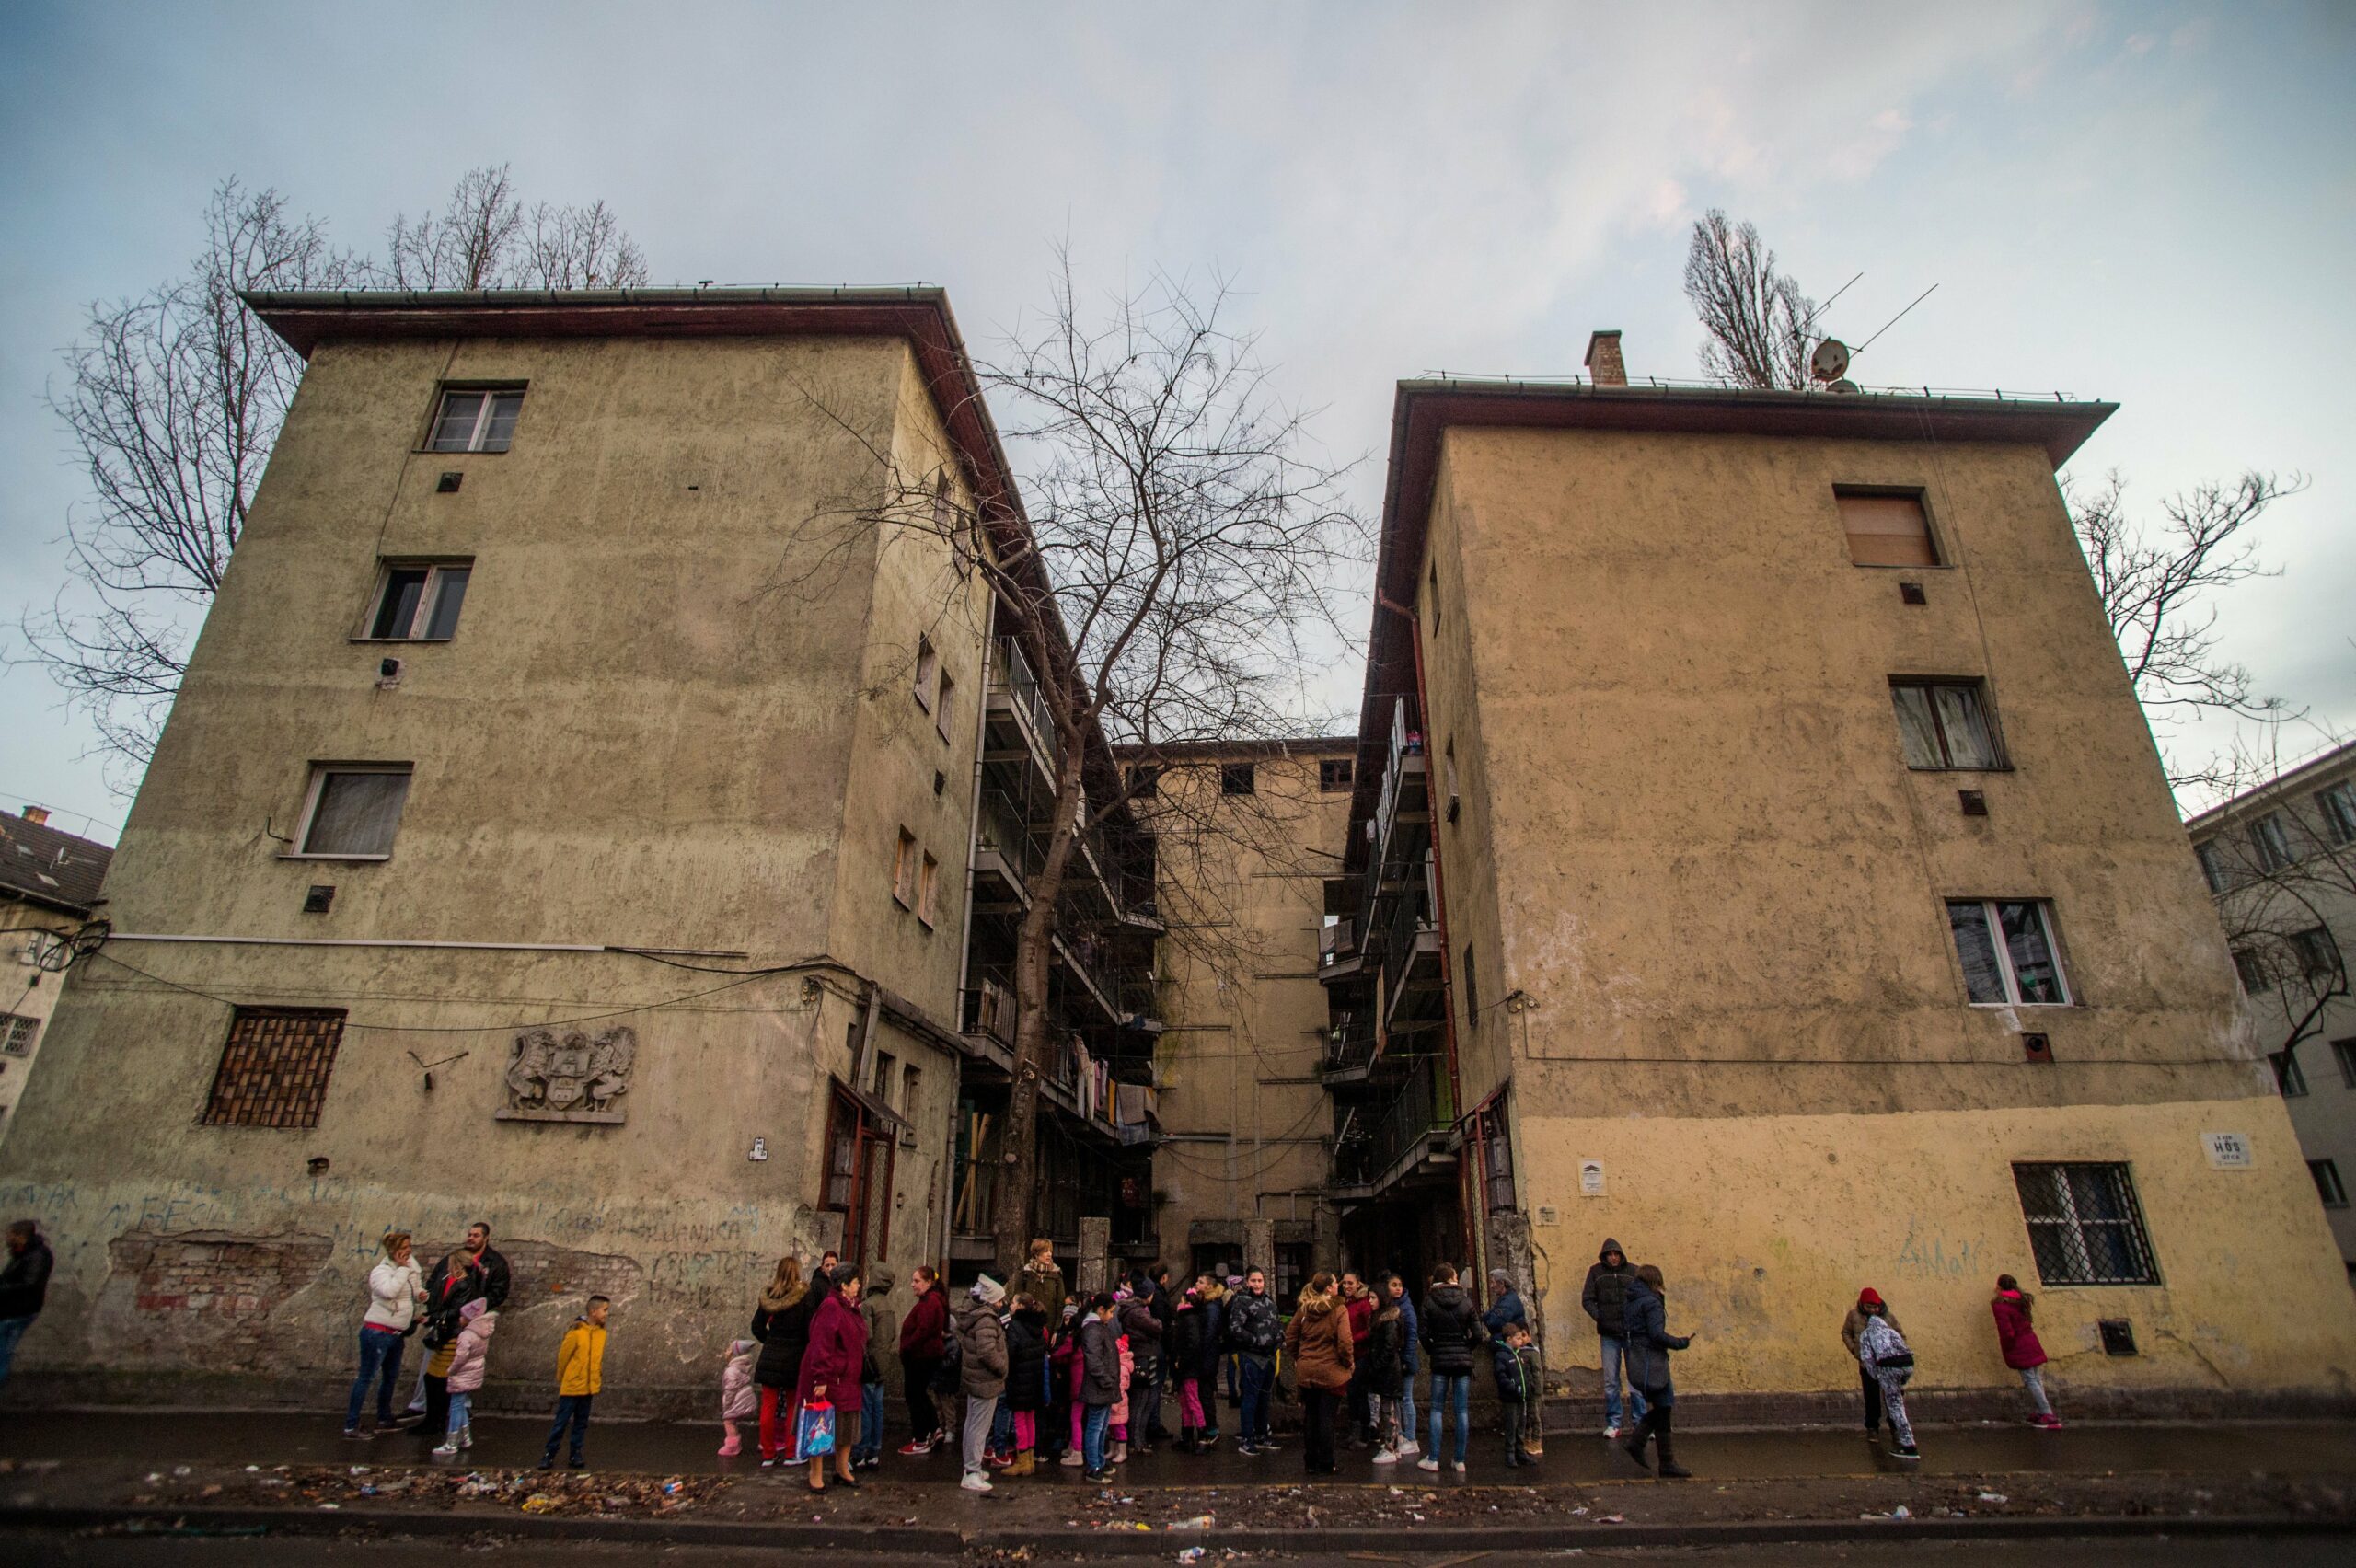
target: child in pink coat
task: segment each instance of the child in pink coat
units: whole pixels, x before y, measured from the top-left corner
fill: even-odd
[[[2032,1297],[2021,1290],[2013,1275],[2000,1274],[1992,1308],[2003,1356],[2007,1366],[2016,1372],[2034,1407],[2029,1424],[2044,1430],[2058,1430],[2062,1424],[2052,1411],[2042,1381],[2042,1368],[2049,1359],[2032,1326]]]
[[[471,1405],[473,1393],[479,1389],[485,1378],[488,1342],[496,1327],[498,1316],[482,1298],[468,1302],[460,1310],[461,1331],[455,1341],[445,1385],[449,1399],[449,1413],[445,1441],[432,1451],[437,1456],[450,1457],[471,1446]]]
[[[1121,1385],[1118,1398],[1111,1409],[1109,1419],[1109,1435],[1111,1438],[1111,1462],[1126,1463],[1128,1431],[1129,1411],[1128,1392],[1135,1367],[1135,1359],[1128,1336],[1125,1333],[1118,1337]],[[1116,1303],[1128,1299],[1129,1293],[1125,1290],[1115,1293]]]
[[[727,1351],[722,1383],[722,1419],[725,1439],[717,1453],[721,1457],[732,1457],[742,1451],[736,1422],[756,1419],[760,1399],[754,1380],[758,1344],[749,1339],[733,1340]]]

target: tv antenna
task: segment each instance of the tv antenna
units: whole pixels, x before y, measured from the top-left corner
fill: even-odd
[[[1850,359],[1861,354],[1876,340],[1901,319],[1940,285],[1935,282],[1918,296],[1855,350],[1850,352]]]

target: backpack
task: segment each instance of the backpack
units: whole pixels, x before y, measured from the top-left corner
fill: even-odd
[[[953,1397],[963,1391],[962,1366],[963,1348],[961,1336],[952,1329],[944,1337],[943,1355],[930,1384],[930,1391],[936,1396]]]

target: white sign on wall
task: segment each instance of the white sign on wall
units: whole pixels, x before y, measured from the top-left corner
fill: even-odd
[[[1604,1169],[1601,1161],[1594,1159],[1582,1159],[1579,1166],[1581,1193],[1583,1197],[1597,1197],[1604,1194]]]
[[[2214,1167],[2222,1169],[2248,1169],[2252,1163],[2252,1155],[2248,1138],[2243,1134],[2212,1132],[2202,1135],[2210,1163]]]

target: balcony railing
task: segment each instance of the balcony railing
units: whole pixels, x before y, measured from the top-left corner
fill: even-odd
[[[1336,1179],[1342,1185],[1380,1188],[1414,1171],[1420,1152],[1428,1148],[1435,1136],[1448,1132],[1454,1121],[1453,1099],[1447,1087],[1444,1061],[1435,1056],[1422,1061],[1393,1101],[1374,1109],[1363,1121],[1367,1136],[1351,1140],[1336,1152]]]
[[[1060,758],[1059,734],[1036,676],[1018,643],[1011,638],[996,638],[987,690],[991,699],[1002,702],[1012,711],[1052,767]]]

